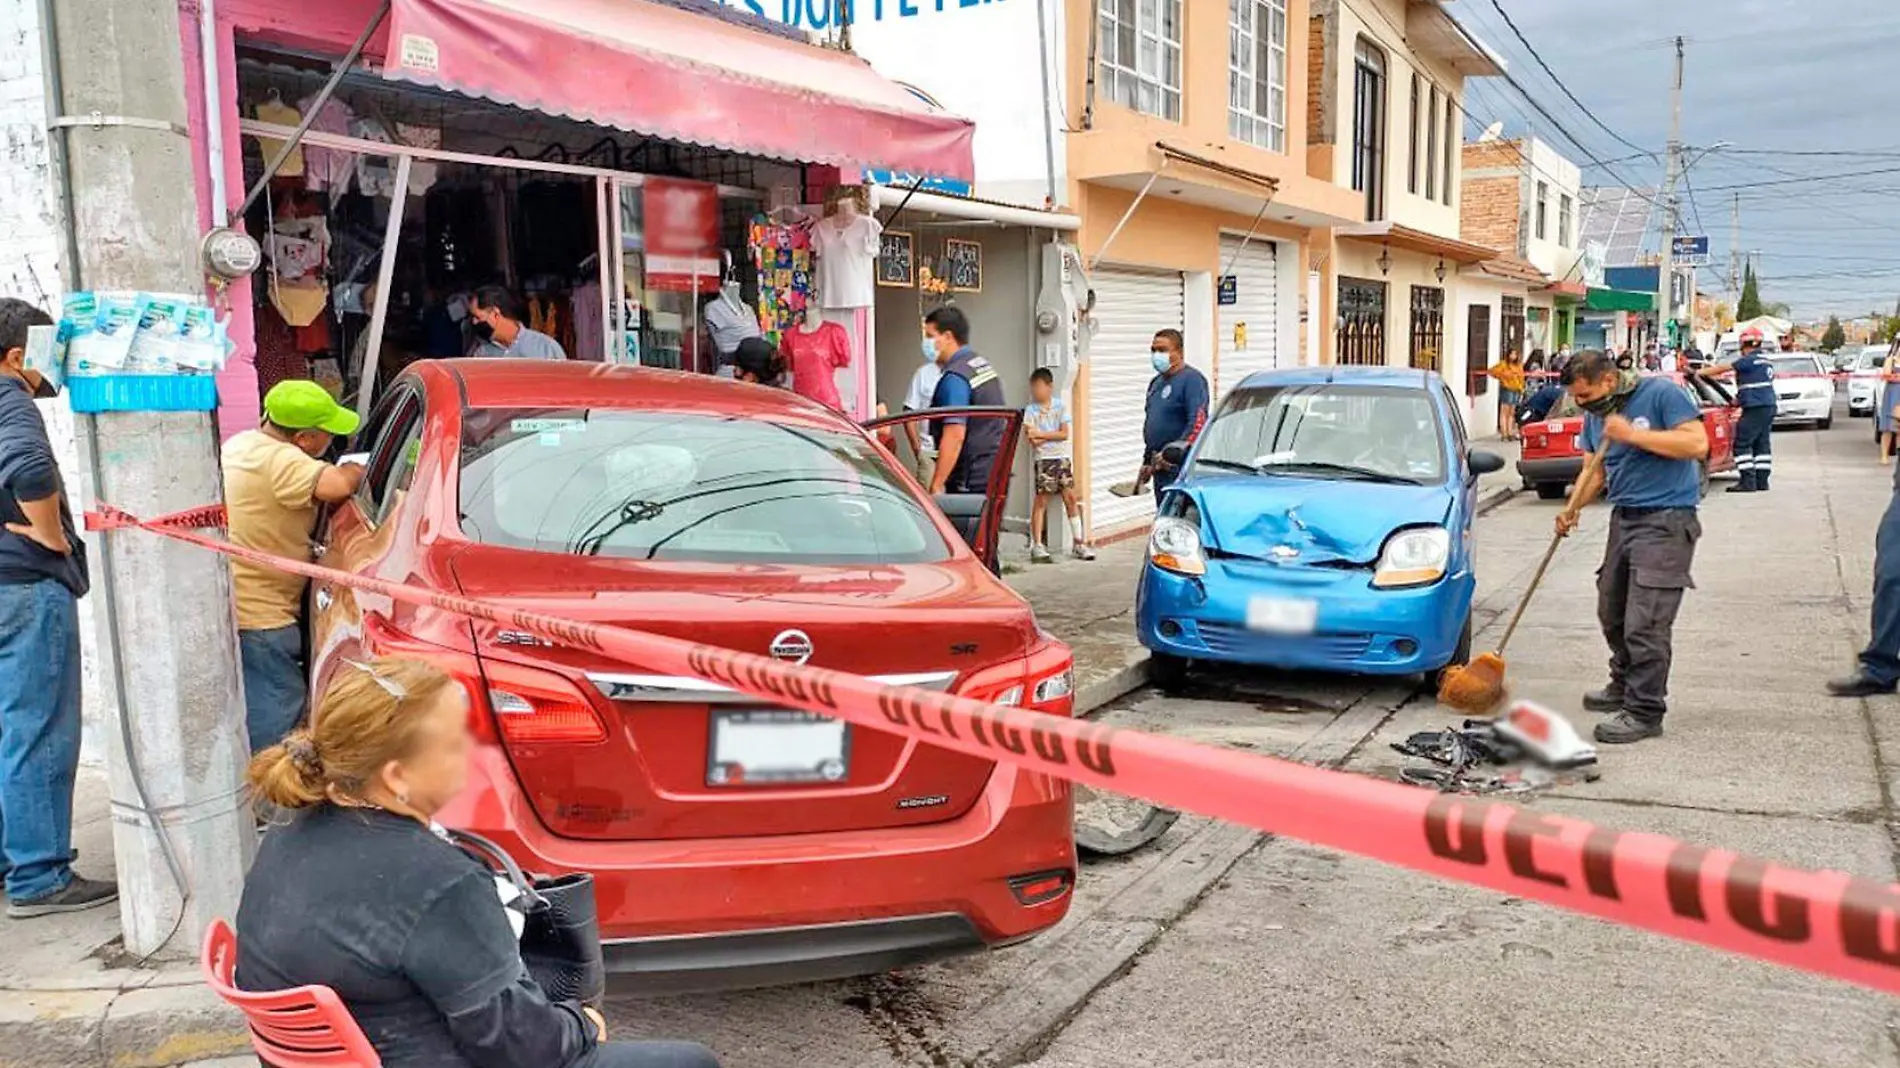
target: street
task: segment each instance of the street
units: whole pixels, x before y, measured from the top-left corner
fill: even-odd
[[[772,991],[664,999],[615,996],[608,1015],[615,1032],[705,1040],[732,1066],[1025,1064],[1054,1068],[1140,1064],[1337,1065],[1692,1064],[1862,1065],[1899,1063],[1888,1000],[1864,991],[1304,846],[1186,818],[1147,852],[1085,869],[1075,909],[1060,930],[1022,947],[891,976]],[[1842,416],[1831,430],[1776,433],[1776,482],[1771,496],[1727,496],[1721,479],[1707,501],[1694,590],[1678,622],[1671,713],[1664,739],[1604,751],[1602,780],[1518,799],[1548,811],[1889,881],[1896,875],[1891,758],[1900,745],[1900,701],[1836,701],[1820,695],[1823,679],[1846,670],[1865,631],[1874,528],[1890,493],[1861,421]],[[1458,719],[1403,684],[1217,674],[1177,698],[1144,689],[1098,713],[1112,722],[1392,777],[1403,760],[1387,743]],[[1607,514],[1599,506],[1562,550],[1509,655],[1514,690],[1592,724],[1577,699],[1603,680],[1592,583]],[[1481,648],[1494,639],[1545,543],[1555,506],[1522,493],[1480,522]]]

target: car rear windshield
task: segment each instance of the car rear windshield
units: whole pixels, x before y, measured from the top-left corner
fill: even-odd
[[[511,408],[470,410],[465,416],[459,475],[461,524],[465,536],[482,543],[544,552],[658,560],[843,565],[937,562],[951,554],[926,508],[889,467],[880,449],[859,434],[753,419],[649,410]]]
[[[1196,455],[1196,462],[1209,468],[1248,469],[1298,477],[1436,483],[1444,480],[1446,467],[1441,419],[1428,394],[1416,388],[1336,384],[1266,386],[1236,389],[1222,403]]]
[[[1823,373],[1818,363],[1813,357],[1801,356],[1797,357],[1779,357],[1771,359],[1777,376],[1817,375]]]

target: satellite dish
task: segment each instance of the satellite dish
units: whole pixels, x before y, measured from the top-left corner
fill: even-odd
[[[1503,129],[1503,123],[1499,121],[1493,123],[1486,128],[1478,140],[1481,143],[1492,142],[1498,140],[1502,133]]]

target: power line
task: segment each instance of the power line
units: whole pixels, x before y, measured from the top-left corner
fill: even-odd
[[[1830,175],[1814,175],[1772,180],[1767,180],[1704,188],[1706,192],[1718,192],[1815,182],[1836,181],[1876,175],[1900,173],[1900,167],[1893,167]]]
[[[1555,73],[1537,50],[1526,37],[1506,10],[1498,0],[1491,0],[1491,5],[1503,19],[1507,26],[1542,70],[1559,89],[1588,119],[1618,142],[1639,152],[1648,154],[1647,150],[1619,134],[1608,126],[1586,105],[1579,99]]]

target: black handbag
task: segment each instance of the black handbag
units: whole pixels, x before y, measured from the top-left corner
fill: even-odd
[[[497,844],[473,832],[451,829],[447,832],[455,843],[510,880],[520,892],[527,920],[519,944],[529,974],[552,1001],[575,1001],[599,1009],[605,993],[605,976],[593,875],[584,872],[555,877],[527,877],[512,857]]]

